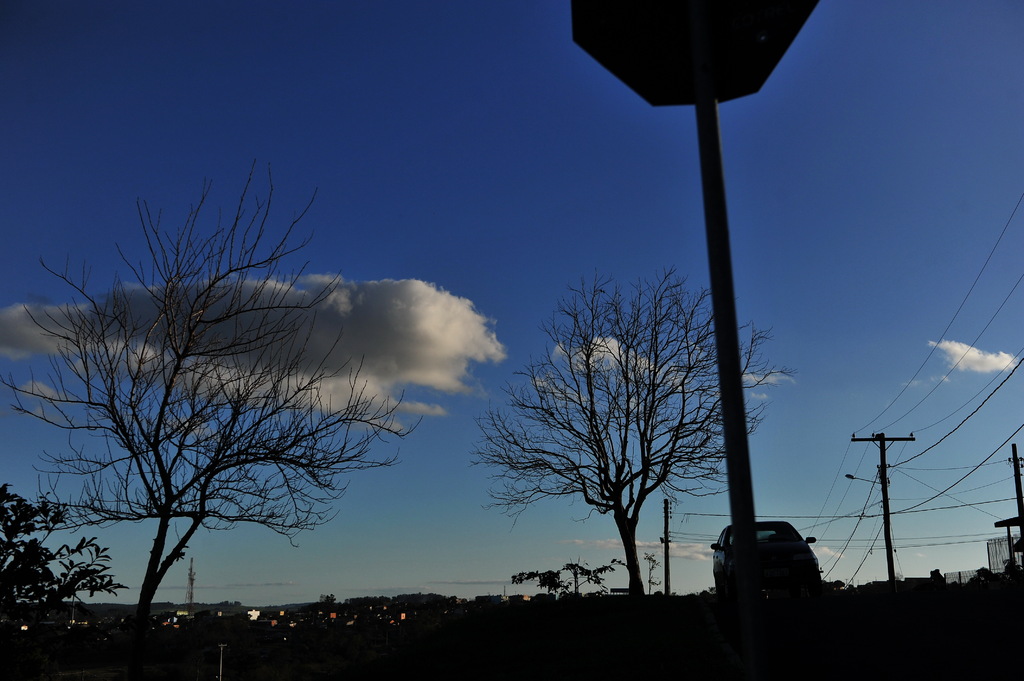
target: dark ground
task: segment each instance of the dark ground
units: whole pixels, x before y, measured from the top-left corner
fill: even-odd
[[[744,675],[711,619],[711,613],[695,596],[630,598],[621,595],[596,598],[564,599],[557,602],[504,605],[479,612],[445,625],[393,655],[364,666],[346,669],[345,678],[354,680],[416,678],[512,680],[559,681],[614,679],[704,678],[720,681],[740,681]]]
[[[762,678],[768,681],[813,677],[839,681],[848,679],[880,681],[891,679],[919,679],[928,681],[1019,678],[1024,667],[1020,652],[1021,615],[1024,611],[1024,590],[998,590],[984,591],[950,590],[887,594],[828,595],[819,599],[771,599],[762,601],[765,626],[765,663]],[[735,609],[713,603],[709,605],[724,637],[739,650],[737,615]]]
[[[695,596],[634,598],[613,596],[490,606],[401,635],[405,628],[394,629],[390,654],[372,659],[365,654],[377,649],[352,647],[362,639],[345,638],[337,629],[297,629],[272,646],[259,636],[280,636],[272,630],[218,620],[207,623],[206,635],[229,642],[233,673],[241,673],[241,660],[252,662],[242,677],[255,681],[293,679],[312,681],[340,678],[352,681],[409,678],[532,680],[703,678],[719,681],[741,681],[748,678],[740,664],[739,617],[735,608]],[[819,678],[834,680],[880,681],[909,679],[929,681],[1020,678],[1022,667],[1019,650],[1020,616],[1024,611],[1024,590],[952,590],[890,594],[829,594],[817,599],[771,598],[758,602],[763,609],[765,654],[759,681]],[[154,678],[179,681],[192,677],[164,661]],[[101,678],[119,678],[110,639],[100,653],[112,674]],[[210,671],[217,662],[217,647],[208,647],[205,668]],[[167,630],[169,653],[176,654],[174,631]],[[99,669],[90,669],[89,678],[100,678]],[[64,671],[88,667],[63,665]],[[153,641],[156,653],[165,648]]]

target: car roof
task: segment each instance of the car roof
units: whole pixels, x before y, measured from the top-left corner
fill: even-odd
[[[755,529],[768,529],[778,527],[783,527],[796,530],[795,529],[792,524],[786,521],[755,521]],[[733,525],[729,525],[726,529],[731,529]]]

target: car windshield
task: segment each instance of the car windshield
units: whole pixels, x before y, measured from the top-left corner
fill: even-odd
[[[799,535],[792,526],[787,523],[757,523],[756,528],[757,542],[785,541],[789,542],[802,540]]]

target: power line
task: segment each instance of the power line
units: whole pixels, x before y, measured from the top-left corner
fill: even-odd
[[[937,488],[931,486],[901,470],[897,469],[897,471],[914,481],[934,491],[939,492]],[[951,495],[945,494],[951,499],[957,502],[966,504],[967,506],[974,507],[972,503],[965,502]],[[978,511],[997,519],[1001,517],[980,508],[976,508]]]
[[[954,428],[933,444],[917,454],[902,462],[892,465],[895,466],[900,466],[910,462],[918,458],[937,446],[954,433],[979,411],[989,400],[1014,374],[1023,362],[1018,362],[1007,375],[977,407],[969,414]]]
[[[883,527],[880,527],[868,551],[866,551],[861,561],[858,565],[856,569],[847,582],[848,583],[852,583],[863,566],[867,559],[867,558],[873,551],[874,546],[882,532]],[[833,569],[836,568],[834,564]],[[838,564],[837,560],[836,566]]]
[[[825,577],[827,578],[838,565],[839,561],[849,547],[861,523],[866,516],[865,514],[873,493],[874,487],[873,484],[869,489],[867,498],[861,512],[857,517],[857,522],[851,532],[849,537],[843,547],[835,556],[831,567]]]
[[[985,541],[993,536],[991,531],[986,533],[976,533],[945,535],[938,535],[914,537],[909,537],[903,540],[905,542],[915,541],[950,540],[958,540],[947,543],[953,544],[962,543],[969,543],[972,541]],[[841,540],[829,538],[818,538],[819,542],[835,542]],[[948,542],[936,542],[930,545],[942,545]],[[868,540],[854,540],[854,542]],[[909,548],[905,544],[904,548]]]
[[[972,349],[976,348],[981,337],[991,324],[1010,296],[1024,279],[1024,275],[1022,275],[999,307],[982,330],[968,346],[954,364],[952,364],[944,376],[934,383],[933,387],[912,407],[901,416],[880,430],[886,430],[908,416],[914,411],[936,391],[941,386],[945,384],[950,375],[958,368],[960,364]],[[1011,362],[1020,354],[1019,350],[1010,361]],[[954,413],[965,407],[966,403],[953,412]],[[1008,361],[1006,366],[1010,366]]]
[[[848,441],[846,450],[841,460],[832,484],[820,509],[814,527],[818,526],[823,515],[826,507],[837,482],[845,467],[845,462],[853,443]],[[846,490],[843,494],[838,503],[836,504],[837,508],[842,505],[849,491],[850,487],[848,484]],[[865,455],[862,452],[861,463]],[[830,524],[826,523],[826,531]],[[859,462],[857,468],[859,468]]]
[[[956,467],[908,467],[903,470],[928,471],[932,472],[939,471],[946,471],[965,470],[975,468],[972,466],[960,466]],[[998,465],[1004,462],[997,461],[984,464],[982,464],[983,466]],[[902,469],[903,464],[899,464]]]
[[[997,380],[1002,372],[1002,370],[992,377],[987,384],[980,389],[959,407],[940,419],[927,426],[915,429],[915,432],[922,432],[928,430],[937,425],[947,420],[965,408],[982,394]],[[1014,356],[1014,358],[1020,357],[1024,350],[1022,347]]]
[[[953,316],[938,338],[943,339],[962,310],[991,261],[993,256],[1006,233],[1013,219],[1024,200],[1024,193],[1023,191],[980,270],[972,283]],[[858,431],[866,431],[891,408],[914,382],[934,353],[937,346],[933,345],[923,361],[909,381],[905,383],[903,387],[893,400],[877,415]],[[919,406],[920,402],[909,411],[901,417],[895,423],[902,419]]]
[[[897,512],[900,513],[908,512],[921,506],[945,494],[954,487],[978,470],[993,457],[1022,430],[1024,430],[1024,424],[1022,424],[990,454],[978,464],[972,468],[959,479],[944,490],[929,498],[913,506],[912,506]]]

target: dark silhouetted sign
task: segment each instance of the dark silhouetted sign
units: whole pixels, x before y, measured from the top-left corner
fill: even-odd
[[[695,104],[690,43],[689,3],[684,0],[572,0],[573,41],[653,106]],[[717,101],[725,101],[758,92],[817,4],[817,0],[713,0],[709,3]]]

